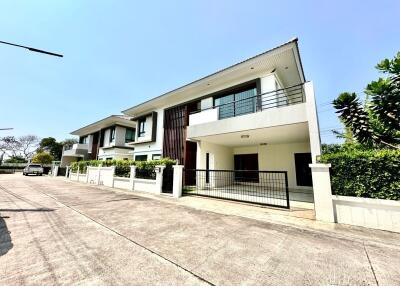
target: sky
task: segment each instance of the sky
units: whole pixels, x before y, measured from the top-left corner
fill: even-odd
[[[370,81],[379,78],[379,73],[373,68],[381,59],[393,57],[400,49],[400,37],[399,20],[400,1],[265,1],[208,0],[198,1],[69,1],[39,1],[1,0],[0,5],[0,41],[6,41],[64,54],[63,59],[31,52],[18,48],[0,45],[0,128],[13,127],[13,131],[0,131],[0,136],[34,134],[40,137],[54,137],[59,140],[72,137],[69,133],[78,128],[113,114],[117,114],[130,107],[274,47],[295,37],[299,37],[299,46],[306,79],[314,81],[321,133],[322,143],[333,143],[339,140],[328,130],[342,127],[330,103],[340,93],[346,91],[361,92]]]

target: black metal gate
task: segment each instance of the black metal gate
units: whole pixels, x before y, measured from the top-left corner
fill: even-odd
[[[169,166],[165,166],[167,167],[163,170],[163,174],[162,191],[164,193],[172,193],[173,191],[173,168],[170,164]]]
[[[202,170],[196,169],[190,170],[184,169],[185,177],[190,177],[194,180],[187,180],[197,182],[193,185],[185,185],[182,192],[186,195],[194,195],[218,198],[252,203],[290,209],[288,182],[287,171],[262,171],[240,170]]]

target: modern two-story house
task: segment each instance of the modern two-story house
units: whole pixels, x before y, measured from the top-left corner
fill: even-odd
[[[167,157],[177,160],[179,164],[184,166],[183,184],[184,190],[202,195],[254,202],[289,208],[289,191],[291,200],[312,203],[312,179],[309,164],[315,162],[320,153],[320,143],[318,122],[312,81],[306,81],[296,38],[277,47],[228,67],[123,111],[124,116],[111,116],[70,133],[79,136],[79,143],[69,150],[64,150],[62,166],[80,159],[120,159],[151,160]]]
[[[84,160],[91,160],[132,159],[134,147],[130,144],[136,141],[136,124],[131,117],[123,115],[113,115],[71,132],[72,135],[79,136],[79,143],[69,146],[64,146],[61,163],[61,166],[66,166],[75,161]]]
[[[140,160],[167,157],[178,160],[186,170],[193,170],[192,175],[187,171],[184,177],[186,185],[211,185],[216,188],[227,185],[227,181],[243,182],[248,185],[272,184],[285,181],[290,190],[311,190],[312,181],[309,163],[313,162],[320,153],[320,143],[318,121],[312,82],[306,81],[301,61],[297,38],[286,43],[253,57],[233,65],[123,111],[125,115],[130,116],[137,126],[137,140],[129,145],[135,146],[133,157]],[[227,171],[221,175],[214,170]],[[283,175],[278,180],[273,177]]]

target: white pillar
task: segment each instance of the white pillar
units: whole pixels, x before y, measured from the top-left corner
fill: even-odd
[[[130,166],[130,190],[134,190],[134,179],[136,176],[136,167],[137,166],[134,165]]]
[[[80,169],[78,164],[77,173],[77,180],[79,183],[79,177]]]
[[[174,165],[173,168],[173,197],[178,198],[180,198],[182,195],[182,188],[183,170],[184,166],[182,165]]]
[[[66,166],[66,171],[65,178],[69,178],[70,174],[69,172],[70,170],[70,166]]]
[[[101,169],[101,165],[98,166],[97,175],[97,180],[96,184],[99,185],[100,185],[100,177]]]
[[[59,166],[54,166],[53,171],[53,175],[52,173],[53,177],[57,177],[58,175]]]
[[[163,175],[163,171],[165,168],[165,166],[163,165],[157,165],[156,167],[155,165],[156,181],[156,193],[161,194],[162,192]]]
[[[321,155],[321,149],[319,127],[318,117],[315,99],[314,87],[312,82],[306,82],[304,85],[304,89],[306,101],[306,112],[308,121],[308,125],[310,141],[310,145],[312,157],[312,163],[317,163],[317,157]]]
[[[332,196],[329,167],[330,169],[331,165],[329,164],[314,163],[309,165],[312,171],[313,190],[314,196],[314,204],[315,208],[316,220],[327,222],[335,222],[334,217],[334,213]]]
[[[110,179],[112,179],[111,183],[111,187],[114,187],[114,183],[115,171],[116,166],[112,166],[112,176],[111,174],[112,178]]]

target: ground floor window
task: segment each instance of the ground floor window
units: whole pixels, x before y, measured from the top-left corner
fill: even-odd
[[[152,156],[152,160],[160,160],[161,159],[161,155],[159,154],[153,154]]]
[[[298,186],[312,186],[312,180],[311,169],[308,165],[312,163],[311,154],[312,153],[296,153],[294,154],[295,158],[296,180],[297,187]]]
[[[135,157],[135,161],[147,161],[147,155],[136,155]]]

